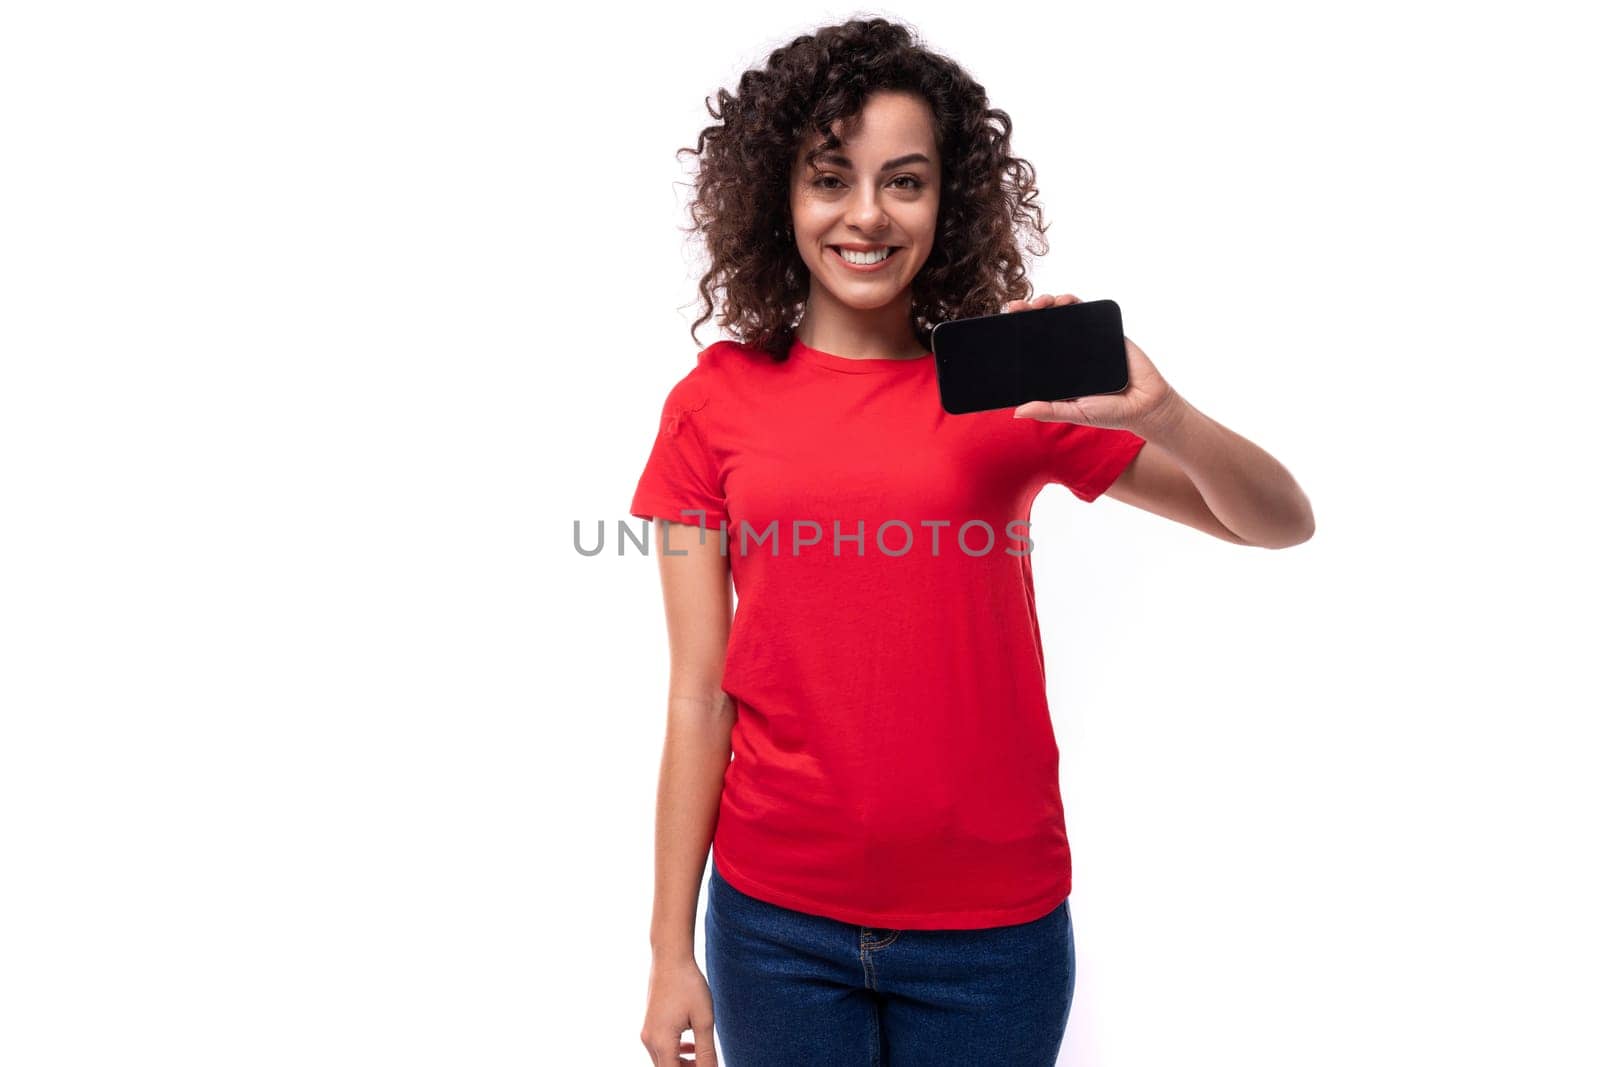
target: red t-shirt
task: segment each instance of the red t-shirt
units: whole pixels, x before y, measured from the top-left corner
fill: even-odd
[[[971,929],[1027,922],[1051,912],[1071,891],[1071,861],[1058,779],[1059,754],[1048,707],[1026,525],[1035,495],[1048,482],[1064,483],[1080,500],[1094,501],[1146,443],[1133,432],[1014,418],[1010,409],[951,416],[941,409],[932,354],[915,359],[853,359],[793,343],[786,362],[731,340],[700,351],[697,364],[668,394],[651,454],[632,499],[630,515],[699,524],[702,508],[708,539],[725,546],[737,598],[721,684],[738,711],[713,844],[713,861],[726,880],[751,897],[844,922],[891,929]]]

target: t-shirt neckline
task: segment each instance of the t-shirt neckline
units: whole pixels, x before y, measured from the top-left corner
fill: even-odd
[[[822,351],[806,345],[795,337],[790,348],[790,357],[827,369],[848,373],[901,373],[924,366],[932,361],[933,355],[930,351],[914,358],[850,358]]]

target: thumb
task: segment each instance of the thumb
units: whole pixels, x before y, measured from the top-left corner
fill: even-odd
[[[1036,418],[1052,413],[1049,405],[1043,402],[1035,401],[1029,401],[1013,409],[1013,418]]]

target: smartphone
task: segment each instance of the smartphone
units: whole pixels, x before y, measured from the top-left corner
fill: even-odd
[[[1033,400],[1055,400],[1119,392],[1130,383],[1120,307],[1112,300],[1099,300],[943,321],[934,326],[931,336],[941,403],[946,413],[959,414],[1014,407]]]

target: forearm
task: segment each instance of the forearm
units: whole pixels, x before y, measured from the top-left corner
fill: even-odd
[[[1220,522],[1250,545],[1282,549],[1311,538],[1315,524],[1310,502],[1288,470],[1266,451],[1197,410],[1179,395],[1173,392],[1169,405],[1138,432],[1174,457]]]
[[[733,715],[729,699],[721,693],[702,699],[674,699],[669,702],[668,722],[659,778],[656,821],[654,906],[651,928],[652,951],[658,960],[677,957],[693,959],[699,890],[716,823],[724,777],[730,758]]]

